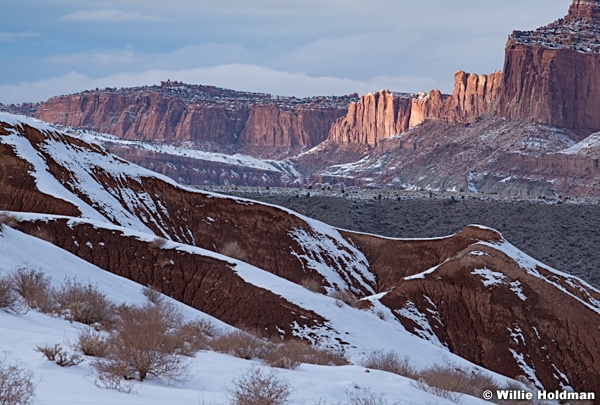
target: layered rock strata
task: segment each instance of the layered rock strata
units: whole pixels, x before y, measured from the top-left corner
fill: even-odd
[[[252,145],[313,147],[325,139],[332,123],[346,112],[347,105],[355,97],[315,97],[303,99],[273,96],[265,94],[239,92],[208,86],[197,86],[168,81],[157,86],[122,89],[105,89],[52,98],[41,104],[35,113],[35,117],[48,122],[112,134],[122,138],[142,141],[167,142],[205,141],[228,145],[238,143]]]
[[[422,93],[415,95],[391,93],[385,90],[365,95],[358,102],[350,104],[346,116],[337,120],[330,130],[329,140],[340,143],[357,143],[373,146],[377,146],[382,139],[401,133],[427,120],[435,120],[447,123],[467,122],[493,110],[502,82],[502,74],[498,72],[488,75],[479,75],[458,71],[454,78],[454,90],[451,96],[444,95],[438,90],[433,90],[428,94]]]
[[[504,69],[504,82],[502,94],[498,104],[498,114],[511,119],[522,118],[535,122],[575,129],[600,130],[600,69],[600,3],[596,1],[574,0],[566,17],[533,31],[514,31],[507,41]]]

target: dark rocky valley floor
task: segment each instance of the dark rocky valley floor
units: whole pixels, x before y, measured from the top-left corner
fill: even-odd
[[[469,224],[485,225],[501,232],[508,241],[535,258],[557,269],[580,277],[596,287],[600,287],[600,201],[589,199],[585,200],[561,199],[527,199],[451,194],[408,193],[396,191],[334,191],[301,189],[202,187],[202,189],[239,196],[282,206],[341,228],[401,238],[439,237],[457,232]]]

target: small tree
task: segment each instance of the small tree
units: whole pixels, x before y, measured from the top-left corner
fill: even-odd
[[[8,354],[6,353],[0,357],[0,405],[27,405],[32,404],[35,396],[35,385],[33,381],[33,373],[23,368],[17,363],[8,364]]]
[[[232,381],[233,386],[228,393],[229,400],[232,405],[283,405],[289,403],[289,398],[292,393],[292,389],[288,381],[280,376],[273,370],[267,371],[258,367],[255,367],[247,371],[236,379]]]

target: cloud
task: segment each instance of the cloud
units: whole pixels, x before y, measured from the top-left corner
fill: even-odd
[[[109,68],[115,66],[120,66],[133,63],[138,59],[134,51],[129,46],[127,48],[115,51],[94,51],[82,53],[59,55],[55,55],[48,58],[47,61],[51,63],[81,67],[82,66],[91,65],[103,68]]]
[[[16,42],[35,37],[42,35],[36,32],[0,32],[0,43],[5,43]]]
[[[19,103],[31,101],[43,101],[52,96],[78,92],[95,88],[116,87],[128,87],[157,84],[167,79],[181,81],[188,83],[211,85],[243,91],[258,92],[289,96],[305,97],[319,95],[342,95],[356,92],[360,94],[383,88],[412,92],[431,88],[433,80],[426,77],[379,76],[363,81],[325,76],[312,77],[302,72],[291,72],[274,70],[266,67],[250,64],[228,64],[210,67],[181,70],[154,69],[137,72],[125,72],[94,78],[75,72],[42,80],[0,86],[1,103]]]
[[[74,12],[66,15],[60,19],[64,21],[75,22],[95,22],[114,23],[140,21],[157,21],[161,19],[153,15],[148,15],[136,12],[132,12],[113,9],[107,9],[105,10],[94,10]]]

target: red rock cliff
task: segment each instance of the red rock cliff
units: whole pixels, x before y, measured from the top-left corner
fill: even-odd
[[[329,139],[339,143],[353,143],[366,144],[376,146],[379,140],[404,131],[409,128],[409,124],[411,108],[411,99],[409,95],[395,95],[386,90],[382,90],[362,96],[358,102],[349,104],[346,116],[337,120],[329,132]]]
[[[574,0],[566,17],[534,31],[514,31],[507,41],[504,71],[504,86],[498,107],[498,114],[511,119],[522,118],[537,122],[575,129],[600,130],[600,70],[600,62],[600,1]]]
[[[329,134],[329,139],[339,143],[357,143],[376,146],[380,140],[403,132],[427,119],[453,123],[460,122],[468,122],[481,115],[488,113],[492,110],[502,82],[502,74],[499,72],[488,75],[477,75],[458,71],[455,75],[455,83],[452,95],[444,95],[438,90],[432,90],[429,94],[421,93],[417,95],[395,94],[385,91],[381,91],[365,95],[356,103],[351,103],[346,116],[340,119],[333,125]]]
[[[290,97],[276,97],[265,94],[239,92],[208,86],[196,86],[173,82],[163,82],[161,86],[143,87],[127,89],[110,89],[91,91],[66,96],[54,97],[40,105],[35,116],[44,121],[108,133],[127,139],[147,141],[206,141],[227,145],[240,141],[249,145],[276,146],[314,146],[326,139],[331,124],[346,112],[346,106],[354,97],[316,97],[305,99]]]

